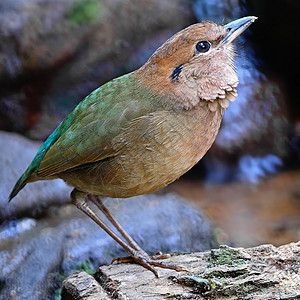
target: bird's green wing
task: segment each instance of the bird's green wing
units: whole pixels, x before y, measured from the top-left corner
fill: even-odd
[[[15,186],[10,196],[10,199],[14,197],[23,186],[32,178],[41,179],[49,177],[80,165],[98,161],[115,155],[116,151],[110,143],[113,138],[120,134],[128,122],[136,118],[149,113],[154,109],[153,103],[149,101],[150,95],[140,86],[135,78],[134,73],[130,73],[109,82],[94,91],[81,102],[77,106],[55,130],[43,144],[26,171],[21,177]]]

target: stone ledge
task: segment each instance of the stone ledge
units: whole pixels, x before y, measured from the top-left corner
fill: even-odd
[[[64,279],[62,293],[62,299],[189,299],[293,299],[300,299],[300,242],[277,247],[270,245],[263,245],[247,249],[224,246],[210,251],[185,254],[174,254],[167,261],[185,266],[189,269],[189,273],[184,272],[178,273],[172,270],[159,269],[160,278],[156,278],[153,273],[138,265],[130,264],[109,265],[100,267],[93,277],[81,270]]]

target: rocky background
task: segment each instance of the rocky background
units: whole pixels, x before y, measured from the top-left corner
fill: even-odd
[[[117,246],[74,208],[68,204],[70,189],[60,181],[36,183],[26,187],[9,205],[6,199],[16,180],[28,165],[41,143],[76,105],[95,88],[113,78],[129,72],[141,66],[166,39],[179,30],[193,23],[204,20],[212,20],[223,24],[246,15],[256,15],[259,19],[236,41],[237,55],[237,68],[240,80],[238,99],[226,113],[220,133],[213,147],[202,161],[178,182],[168,188],[193,201],[188,204],[175,194],[153,195],[122,202],[112,202],[111,206],[122,222],[147,251],[200,251],[216,246],[216,242],[242,246],[252,246],[267,242],[278,244],[299,240],[300,192],[300,103],[298,99],[299,62],[298,23],[299,1],[217,0],[59,0],[1,0],[0,5],[0,230],[0,298],[29,299],[51,299],[55,294],[58,299],[62,278],[77,268],[84,268],[92,272],[99,264],[108,263],[113,256],[123,254]],[[201,209],[213,220],[208,222]]]

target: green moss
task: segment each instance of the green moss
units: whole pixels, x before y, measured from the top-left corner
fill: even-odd
[[[90,260],[86,260],[77,265],[73,271],[70,273],[72,273],[77,270],[83,270],[88,274],[90,275],[95,273],[96,270],[94,266],[91,262]]]
[[[222,288],[222,283],[218,280],[214,278],[211,278],[207,276],[203,273],[199,274],[190,275],[182,276],[182,277],[178,279],[178,282],[187,286],[193,287],[198,293],[203,294],[208,293],[212,294],[216,291]]]
[[[82,0],[74,2],[74,3],[71,7],[68,13],[67,18],[69,21],[75,25],[79,25],[95,23],[97,21],[101,19],[101,18],[104,14],[104,8],[102,3],[98,0]]]
[[[212,250],[210,254],[210,261],[212,266],[224,265],[235,266],[239,266],[245,263],[245,259],[242,255],[239,250],[234,249],[227,246],[221,246],[219,250],[215,251],[216,250]]]
[[[268,286],[272,286],[278,282],[274,281],[270,281],[260,277],[260,270],[252,270],[251,256],[242,249],[236,249],[225,246],[220,246],[220,248],[216,250],[212,250],[205,258],[208,259],[209,263],[206,268],[198,272],[192,273],[188,275],[184,275],[177,279],[179,283],[192,287],[194,291],[208,298],[219,299],[221,296],[232,299],[243,299],[244,296]],[[252,276],[256,273],[257,276]]]
[[[62,288],[57,288],[59,289],[56,289],[54,294],[53,297],[54,300],[61,300],[61,294]]]
[[[53,299],[56,300],[61,300],[61,295],[62,287],[61,287],[63,280],[71,274],[78,270],[84,270],[87,274],[91,275],[95,273],[96,270],[94,265],[93,265],[89,259],[82,262],[75,266],[76,267],[66,274],[65,273],[61,274],[59,274],[60,287],[56,289],[53,295]]]

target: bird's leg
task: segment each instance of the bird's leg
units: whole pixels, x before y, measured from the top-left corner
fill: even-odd
[[[87,195],[87,196],[89,200],[93,202],[103,213],[113,225],[120,233],[132,248],[139,252],[141,254],[145,256],[149,256],[148,255],[135,241],[118,221],[104,205],[100,197],[96,195],[90,194]],[[155,255],[156,256],[151,256],[152,259],[156,260],[169,258],[171,256],[168,254],[164,254],[160,252]],[[132,262],[134,258],[130,257],[122,257],[118,258],[114,258],[112,262],[116,261],[119,262]]]
[[[72,201],[76,206],[79,209],[87,215],[93,220],[108,234],[126,250],[132,257],[136,257],[138,252],[134,249],[125,243],[119,236],[115,234],[115,232],[108,227],[96,214],[86,201],[85,199],[86,197],[86,193],[81,192],[78,190],[74,189],[71,194],[71,197]],[[139,257],[134,261],[140,264],[154,273],[156,277],[158,277],[158,273],[143,257]]]
[[[86,193],[81,192],[75,189],[71,192],[71,197],[73,204],[87,215],[93,220],[108,234],[123,247],[127,251],[131,254],[132,250],[123,240],[119,238],[119,236],[115,234],[115,232],[108,227],[97,215],[94,211],[85,200],[86,196]]]
[[[87,196],[89,200],[93,202],[103,213],[114,226],[120,233],[132,248],[142,253],[146,254],[143,250],[131,237],[118,221],[110,212],[104,205],[100,197],[92,194],[88,194]]]
[[[151,266],[159,266],[157,267],[172,269],[178,271],[189,271],[184,267],[156,261],[155,259],[148,256],[144,251],[141,254],[140,251],[135,249],[131,246],[127,244],[112,230],[100,219],[94,211],[85,200],[87,194],[80,191],[76,189],[74,189],[71,194],[72,201],[76,206],[93,220],[108,234],[126,250],[130,255],[132,259],[126,261],[130,262],[134,262],[140,264],[154,273],[157,278],[159,273]]]

